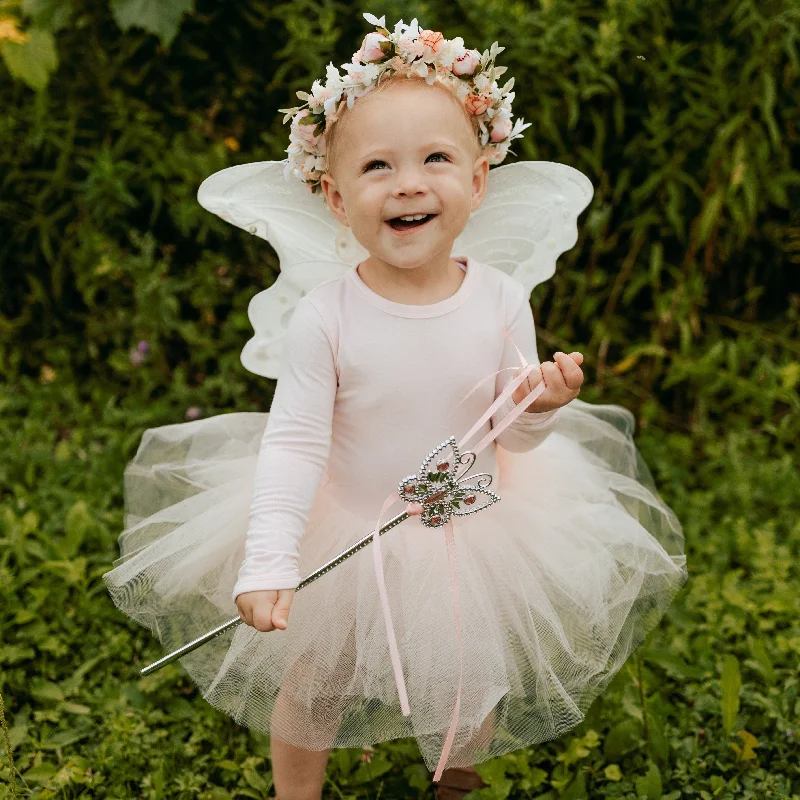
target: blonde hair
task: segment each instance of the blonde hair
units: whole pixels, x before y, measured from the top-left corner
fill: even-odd
[[[336,121],[327,124],[324,132],[325,152],[328,173],[332,175],[334,170],[336,150],[341,138],[339,131],[343,119],[349,110],[345,103],[342,111],[338,113]],[[459,108],[474,134],[476,147],[476,152],[479,146],[479,119],[474,115],[469,113],[462,103],[446,85],[438,81],[431,85],[447,92]],[[415,80],[428,85],[419,75],[405,75],[397,73],[380,81],[368,94],[384,91],[401,82]],[[358,97],[354,102],[358,103]]]

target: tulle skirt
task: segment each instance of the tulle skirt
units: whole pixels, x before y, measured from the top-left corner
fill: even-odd
[[[463,684],[458,726],[446,767],[464,766],[560,736],[583,720],[587,708],[659,620],[687,577],[681,525],[659,496],[633,440],[633,415],[617,405],[591,405],[576,399],[563,409],[554,432],[534,450],[514,454],[497,447],[499,502],[476,514],[454,518],[463,650]],[[308,750],[362,746],[401,737],[415,737],[429,770],[437,764],[454,710],[460,663],[443,527],[430,530],[413,517],[380,537],[386,586],[412,713],[403,716],[394,679],[370,545],[295,594],[286,631],[261,632],[242,624],[180,660],[208,702],[244,725]],[[125,519],[120,541],[121,557],[103,578],[116,606],[153,632],[168,652],[239,614],[230,596],[243,558],[257,454],[269,413],[232,413],[146,430],[137,453],[125,470]],[[321,485],[301,544],[300,573],[304,577],[372,530],[375,522],[343,508]]]

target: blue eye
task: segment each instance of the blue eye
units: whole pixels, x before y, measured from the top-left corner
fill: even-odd
[[[426,161],[437,156],[440,156],[445,162],[450,160],[449,159],[444,153],[438,152],[437,153],[431,154]]]
[[[364,169],[364,171],[369,171],[376,165],[381,165],[388,166],[385,161],[375,160],[368,163]]]

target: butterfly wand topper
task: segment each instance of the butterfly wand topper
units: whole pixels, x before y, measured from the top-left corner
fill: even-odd
[[[406,509],[369,533],[302,580],[296,588],[298,591],[318,579],[368,545],[382,535],[412,516],[418,516],[422,524],[430,529],[447,525],[454,516],[462,516],[478,512],[500,500],[499,495],[487,489],[493,478],[489,473],[468,474],[476,461],[476,452],[460,452],[455,437],[451,436],[429,452],[423,461],[417,474],[408,475],[399,482],[397,491],[391,494],[383,508],[400,498],[407,503]],[[139,674],[146,676],[194,651],[213,639],[239,625],[243,620],[237,616],[142,669]]]

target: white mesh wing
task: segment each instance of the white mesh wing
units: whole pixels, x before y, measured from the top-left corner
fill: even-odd
[[[472,215],[468,224],[454,244],[453,253],[468,255],[476,261],[494,266],[515,278],[530,293],[534,286],[550,278],[554,273],[557,256],[573,247],[578,237],[577,218],[590,202],[594,191],[590,180],[579,170],[560,163],[545,161],[524,161],[492,168],[484,202]]]
[[[266,377],[279,378],[284,335],[298,299],[316,286],[340,275],[369,256],[366,250],[355,240],[350,229],[340,226],[322,200],[297,180],[284,180],[285,161],[262,161],[227,168],[211,175],[199,186],[198,201],[205,208],[225,220],[271,243],[280,260],[280,275],[272,286],[254,296],[247,309],[255,334],[242,350],[241,361],[247,370]],[[452,252],[498,268],[517,279],[528,291],[553,275],[557,257],[577,242],[577,217],[592,199],[593,185],[583,173],[566,165],[545,161],[511,163],[491,170],[486,196],[455,243]]]
[[[352,235],[350,229],[342,227],[326,207],[320,195],[312,193],[296,179],[288,181],[282,176],[286,161],[262,161],[230,167],[213,174],[204,180],[198,190],[198,201],[203,207],[227,221],[269,242],[280,259],[280,274],[271,287],[254,295],[248,306],[248,314],[255,334],[245,345],[241,354],[242,365],[253,373],[274,379],[279,376],[284,334],[298,300],[318,284],[336,277],[368,256]]]

